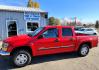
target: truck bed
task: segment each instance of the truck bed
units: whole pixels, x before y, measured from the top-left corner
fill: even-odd
[[[76,36],[77,40],[79,43],[84,40],[84,41],[88,41],[87,40],[91,42],[93,47],[96,47],[98,43],[98,36],[96,35],[92,35],[84,34],[80,34],[76,33]],[[88,40],[88,38],[89,38],[89,39]]]

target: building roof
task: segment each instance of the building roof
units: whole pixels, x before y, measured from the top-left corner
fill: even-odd
[[[12,6],[0,5],[0,10],[11,11],[18,11],[21,12],[28,11],[32,12],[30,11],[39,12],[46,12],[40,9],[31,8],[27,7],[24,7]]]

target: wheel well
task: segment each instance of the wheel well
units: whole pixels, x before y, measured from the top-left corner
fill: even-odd
[[[28,51],[31,55],[32,57],[32,49],[30,47],[26,46],[20,46],[22,47],[18,47],[12,50],[11,55],[13,55],[16,51],[20,50],[24,50]]]
[[[90,45],[89,46],[89,48],[92,48],[92,46],[90,42],[85,42],[80,45],[80,46],[84,44]]]

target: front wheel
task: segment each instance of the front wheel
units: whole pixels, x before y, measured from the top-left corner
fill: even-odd
[[[79,47],[78,55],[82,57],[86,56],[87,54],[88,56],[89,50],[89,45],[88,44],[85,44],[81,45],[80,49]]]
[[[22,67],[28,65],[31,61],[31,57],[30,53],[24,50],[20,50],[16,51],[13,55],[13,64],[18,67]]]

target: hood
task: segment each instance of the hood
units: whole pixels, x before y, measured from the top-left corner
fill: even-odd
[[[13,36],[8,38],[3,41],[6,42],[10,43],[11,41],[11,43],[23,41],[30,41],[31,39],[31,37],[27,35],[21,35],[17,36]]]

